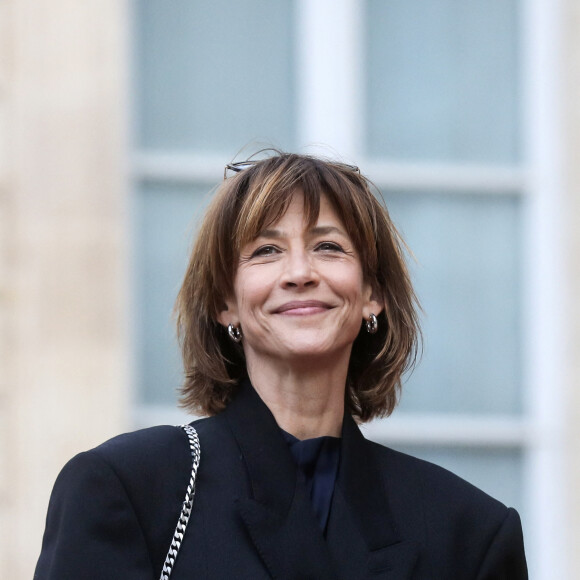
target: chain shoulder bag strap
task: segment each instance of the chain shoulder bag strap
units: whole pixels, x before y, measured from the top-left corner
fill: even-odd
[[[160,580],[168,580],[171,574],[190,518],[195,492],[196,477],[200,459],[201,450],[198,435],[195,429],[191,426],[186,424],[179,427],[184,430],[188,438],[192,459],[192,467],[191,474],[181,511],[173,537],[172,541],[161,572]]]

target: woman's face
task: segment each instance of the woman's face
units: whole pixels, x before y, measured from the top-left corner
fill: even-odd
[[[297,191],[283,216],[242,249],[234,283],[234,295],[226,303],[228,308],[220,313],[220,322],[224,325],[240,326],[243,333],[243,346],[248,363],[264,361],[268,359],[291,361],[327,357],[350,357],[351,347],[359,332],[363,318],[367,319],[370,313],[378,314],[382,308],[372,297],[372,289],[363,279],[363,272],[357,252],[340,219],[326,198],[322,196],[317,223],[311,228],[306,228],[303,209],[303,194]]]

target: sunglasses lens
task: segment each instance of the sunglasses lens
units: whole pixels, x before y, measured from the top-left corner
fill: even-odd
[[[224,171],[224,179],[230,176],[228,172],[234,173],[238,173],[243,171],[253,166],[257,162],[249,161],[242,161],[244,162],[239,162],[226,165]]]

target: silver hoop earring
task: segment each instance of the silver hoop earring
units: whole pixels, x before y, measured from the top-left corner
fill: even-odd
[[[378,328],[378,321],[376,316],[373,312],[369,316],[368,320],[366,322],[366,329],[369,334],[374,334],[377,332]]]
[[[229,324],[227,328],[227,331],[232,341],[236,343],[242,342],[241,341],[243,336],[242,333],[241,329],[238,327],[234,327],[234,325],[233,324]]]

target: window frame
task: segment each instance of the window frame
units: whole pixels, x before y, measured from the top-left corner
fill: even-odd
[[[373,423],[364,429],[368,437],[386,444],[485,447],[493,449],[517,448],[524,453],[524,491],[528,520],[526,542],[530,568],[535,578],[569,578],[570,555],[566,552],[566,459],[564,454],[566,431],[564,357],[568,327],[564,310],[566,273],[562,255],[562,154],[561,115],[562,16],[560,3],[549,0],[522,0],[520,6],[521,46],[524,162],[521,166],[473,165],[446,163],[410,163],[363,159],[364,95],[364,3],[357,0],[296,0],[297,124],[298,143],[307,144],[309,152],[332,156],[340,152],[343,161],[354,161],[378,187],[407,190],[456,192],[460,195],[518,195],[522,200],[525,233],[522,259],[524,264],[523,381],[524,409],[522,416],[488,416],[397,413],[387,421]],[[133,183],[152,180],[215,185],[223,175],[224,159],[218,156],[197,155],[183,152],[133,149],[130,167]],[[164,405],[134,405],[132,417],[134,428],[165,422],[180,423],[190,419],[186,413]],[[338,52],[329,53],[324,33],[331,24],[325,15],[333,11],[332,34],[342,37]],[[344,87],[338,96],[330,87]],[[331,142],[333,149],[318,144]]]

